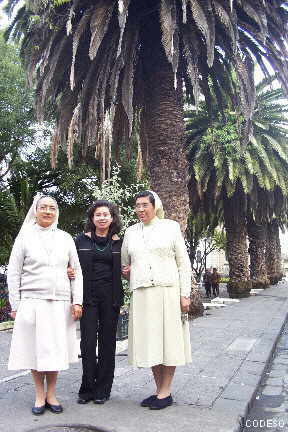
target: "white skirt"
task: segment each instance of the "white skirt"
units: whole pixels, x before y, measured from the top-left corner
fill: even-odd
[[[76,322],[72,319],[71,310],[71,303],[68,301],[61,301],[38,299],[27,299],[21,300],[16,316],[12,338],[8,366],[8,370],[29,369],[33,369],[39,371],[57,371],[64,370],[69,368],[69,363],[78,362],[78,357],[79,345],[76,338]]]
[[[189,321],[181,321],[180,296],[180,291],[178,287],[155,286],[157,287],[138,288],[133,291],[129,314],[128,347],[128,360],[130,364],[140,367],[149,367],[161,364],[168,366],[177,366],[186,364],[191,362],[191,352],[189,326]]]

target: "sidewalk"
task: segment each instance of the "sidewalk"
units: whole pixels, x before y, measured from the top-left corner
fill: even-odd
[[[46,425],[71,424],[93,425],[111,432],[231,432],[240,430],[241,418],[246,416],[249,404],[254,395],[279,334],[285,322],[288,308],[288,283],[280,283],[255,296],[243,299],[238,303],[215,310],[208,310],[205,316],[194,320],[191,324],[192,364],[177,368],[173,386],[174,405],[162,411],[153,411],[139,406],[139,402],[145,397],[153,393],[153,381],[149,370],[132,368],[127,363],[127,357],[122,355],[116,357],[115,379],[110,401],[100,407],[92,403],[82,406],[76,404],[78,387],[80,383],[81,364],[73,365],[70,370],[60,374],[58,384],[58,395],[65,408],[64,414],[57,416],[47,412],[42,417],[33,417],[30,412],[33,401],[33,389],[30,375],[24,375],[3,383],[3,378],[14,375],[6,370],[10,332],[0,332],[0,360],[2,368],[0,378],[0,431],[25,432]]]

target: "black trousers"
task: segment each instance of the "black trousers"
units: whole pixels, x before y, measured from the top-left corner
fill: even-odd
[[[219,285],[217,282],[216,284],[212,283],[212,285],[213,295],[217,297],[218,295],[219,297]]]
[[[115,361],[116,337],[117,326],[120,308],[112,306],[112,297],[109,295],[101,298],[93,305],[84,305],[82,317],[80,321],[81,335],[81,344],[80,342],[83,369],[82,382],[79,391],[79,396],[86,399],[91,399],[109,397],[114,377]],[[97,341],[98,343],[98,358],[97,360],[96,353]]]
[[[207,283],[206,281],[205,286],[206,297],[210,298],[211,296],[211,283]]]

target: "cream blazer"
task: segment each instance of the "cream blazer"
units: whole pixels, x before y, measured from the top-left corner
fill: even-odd
[[[190,296],[191,286],[191,265],[184,240],[180,229],[180,225],[175,221],[167,219],[160,219],[156,217],[148,224],[138,223],[128,228],[125,233],[121,252],[122,266],[131,265],[130,278],[130,289],[133,290],[141,287],[162,286],[180,286],[180,296]]]
[[[8,278],[9,300],[13,311],[18,309],[21,298],[32,298],[58,300],[69,300],[74,304],[82,304],[83,292],[83,282],[82,273],[75,244],[70,234],[58,229],[51,231],[53,246],[52,254],[49,254],[41,234],[42,229],[36,224],[30,227],[16,238],[11,254],[8,267]],[[67,267],[69,263],[75,270],[75,279],[70,281],[67,275]]]

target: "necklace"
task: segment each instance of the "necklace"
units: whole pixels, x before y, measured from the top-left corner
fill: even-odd
[[[100,237],[95,234],[95,237],[94,246],[96,250],[102,252],[107,249],[110,243],[108,238],[107,240],[107,237]],[[106,239],[106,243],[104,243],[105,241]],[[97,239],[98,240],[98,244],[97,241]],[[97,238],[98,236],[98,239]]]
[[[106,245],[102,248],[98,247],[96,243],[95,244],[95,249],[98,251],[103,252],[109,245],[109,240]]]

